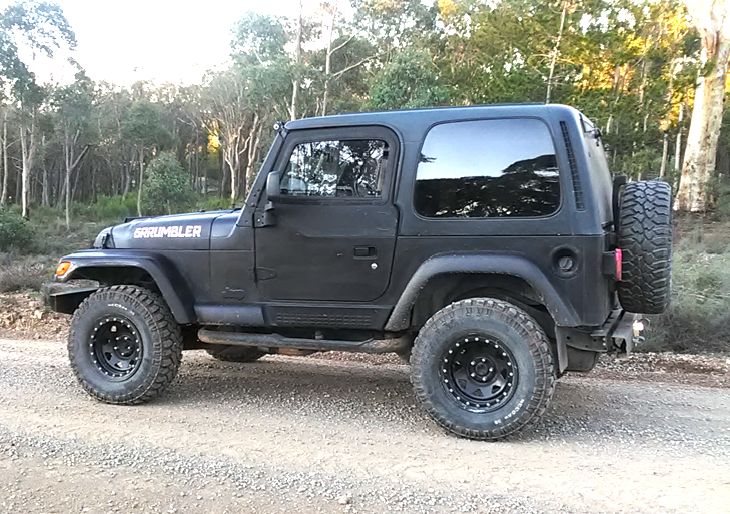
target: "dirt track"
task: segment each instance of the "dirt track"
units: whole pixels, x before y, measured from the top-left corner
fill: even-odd
[[[115,407],[93,401],[78,387],[70,371],[63,343],[0,339],[0,512],[207,512],[546,512],[725,513],[730,503],[730,388],[697,386],[693,376],[636,372],[565,377],[559,381],[555,398],[544,419],[525,432],[501,443],[480,443],[447,436],[415,407],[406,366],[276,357],[245,365],[216,362],[202,352],[186,353],[179,377],[163,398],[142,407]]]

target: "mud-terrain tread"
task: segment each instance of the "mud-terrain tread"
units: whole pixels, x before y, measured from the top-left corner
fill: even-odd
[[[622,279],[618,284],[618,295],[622,307],[629,312],[648,314],[660,314],[667,308],[671,295],[672,242],[673,237],[672,214],[672,196],[671,187],[668,183],[659,181],[636,181],[626,185],[622,194],[618,238],[618,247],[623,251]]]
[[[540,418],[546,410],[555,391],[556,383],[556,376],[551,347],[543,330],[531,316],[521,309],[507,302],[491,298],[474,298],[464,300],[451,304],[438,312],[428,320],[419,333],[414,346],[411,361],[411,380],[417,397],[428,414],[447,431],[462,437],[477,440],[498,440],[517,432],[531,422]],[[462,317],[496,317],[518,331],[529,344],[531,357],[535,365],[536,382],[526,407],[519,416],[506,424],[490,430],[474,430],[454,423],[440,414],[428,396],[425,385],[418,377],[422,372],[424,360],[434,343],[437,328],[446,326],[451,321]]]
[[[267,354],[255,347],[235,346],[219,346],[221,347],[209,348],[205,351],[214,359],[226,362],[247,363],[254,362]]]
[[[74,313],[69,331],[68,348],[72,370],[85,390],[94,397],[107,403],[116,404],[136,405],[144,403],[160,395],[175,378],[181,364],[183,343],[181,331],[168,306],[160,296],[144,288],[130,285],[115,285],[98,290],[87,298]],[[135,307],[140,308],[149,324],[149,328],[153,335],[159,337],[161,344],[155,348],[154,359],[157,364],[155,374],[148,377],[140,391],[122,396],[114,396],[98,391],[87,382],[79,371],[72,353],[73,340],[76,336],[75,321],[85,313],[93,303],[113,301],[122,296]]]

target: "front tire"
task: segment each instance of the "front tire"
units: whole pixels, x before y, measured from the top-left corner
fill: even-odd
[[[174,379],[180,366],[183,345],[181,330],[163,299],[153,292],[137,286],[122,285],[100,289],[88,297],[75,312],[71,322],[68,346],[69,356],[72,368],[82,386],[94,397],[105,402],[115,404],[140,404],[161,394]]]
[[[437,423],[450,432],[463,437],[479,440],[496,440],[512,434],[543,414],[554,393],[556,377],[551,349],[544,331],[530,315],[512,304],[491,298],[464,300],[450,305],[435,314],[423,327],[415,343],[411,360],[411,379],[417,396],[426,411]]]

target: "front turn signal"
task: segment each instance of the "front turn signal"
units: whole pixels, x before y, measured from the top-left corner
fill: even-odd
[[[65,275],[69,270],[71,266],[71,262],[65,261],[60,263],[59,264],[56,271],[56,276],[61,277]]]

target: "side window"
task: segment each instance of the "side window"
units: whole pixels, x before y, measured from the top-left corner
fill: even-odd
[[[282,176],[280,183],[282,195],[316,197],[344,197],[377,198],[382,196],[388,157],[388,145],[384,140],[363,139],[361,140],[334,140],[316,141],[297,144],[294,148]]]
[[[414,203],[417,212],[424,217],[441,218],[528,217],[549,215],[557,211],[560,204],[559,172],[553,142],[547,127],[538,119],[502,119],[459,122],[437,125],[426,135],[417,172]]]

